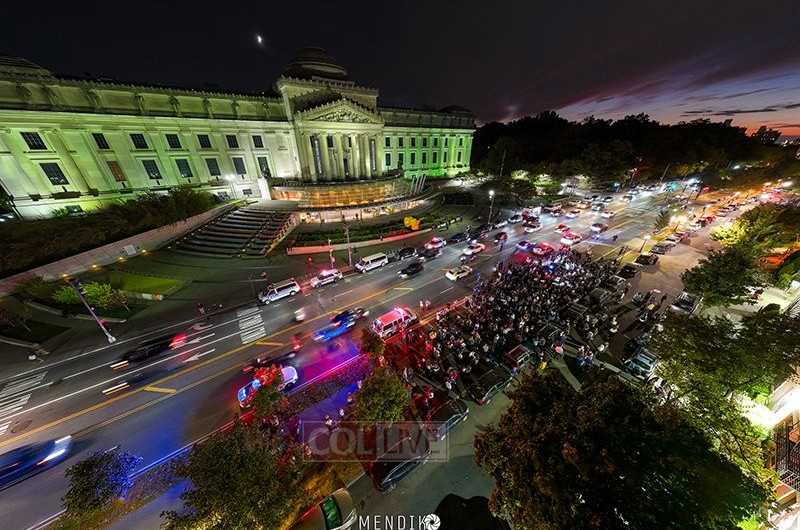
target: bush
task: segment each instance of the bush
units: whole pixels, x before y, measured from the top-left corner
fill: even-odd
[[[130,474],[141,459],[126,452],[115,450],[91,453],[86,459],[79,462],[67,469],[66,476],[70,482],[69,488],[63,500],[64,507],[68,515],[80,515],[101,509],[109,503],[112,499],[122,497],[131,485]]]
[[[15,290],[19,293],[29,298],[37,300],[46,301],[52,299],[53,295],[59,287],[59,284],[46,282],[43,278],[37,276],[19,283],[15,286]]]

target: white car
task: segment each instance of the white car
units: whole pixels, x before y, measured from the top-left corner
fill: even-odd
[[[526,233],[533,233],[541,230],[543,225],[539,224],[535,224],[531,225],[530,224],[525,226],[524,231]]]
[[[447,243],[446,239],[439,237],[433,237],[429,242],[425,244],[425,249],[438,249],[446,245]]]
[[[479,253],[485,249],[485,245],[482,243],[477,242],[473,243],[464,248],[462,254],[470,256]]]
[[[509,217],[507,221],[511,224],[515,224],[519,223],[523,221],[523,217],[519,214],[516,214],[510,217]]]
[[[570,232],[566,232],[560,240],[562,244],[570,246],[574,245],[582,241],[582,237],[578,234]]]
[[[617,212],[612,211],[608,210],[610,211],[604,211],[599,215],[602,217],[606,219],[610,219],[615,217],[616,213]]]
[[[569,212],[564,216],[570,219],[573,219],[579,216],[581,212],[579,211],[581,210],[574,210]]]
[[[493,225],[494,228],[498,228],[505,227],[508,223],[508,221],[506,220],[502,220],[495,222]]]
[[[337,269],[328,269],[322,271],[319,275],[311,279],[309,283],[310,283],[311,287],[316,288],[331,283],[336,283],[343,278],[343,274]]]
[[[608,225],[601,223],[593,223],[590,227],[590,231],[598,233],[602,233],[608,229]]]
[[[469,275],[472,271],[472,267],[462,265],[455,268],[451,269],[446,272],[446,277],[452,281],[456,281],[460,279]]]

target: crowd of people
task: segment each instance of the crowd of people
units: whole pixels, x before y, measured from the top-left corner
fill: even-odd
[[[452,389],[461,375],[468,374],[479,364],[498,362],[501,356],[519,343],[529,344],[550,355],[563,355],[564,345],[573,330],[583,340],[579,353],[581,364],[590,367],[595,355],[607,350],[609,338],[617,331],[616,317],[610,316],[592,300],[590,294],[601,282],[614,273],[617,264],[615,260],[593,260],[589,254],[563,247],[539,259],[513,257],[507,261],[498,263],[491,276],[478,280],[473,293],[462,300],[464,311],[453,311],[450,303],[436,314],[436,325],[422,335],[416,368],[430,379],[440,382],[445,389]]]

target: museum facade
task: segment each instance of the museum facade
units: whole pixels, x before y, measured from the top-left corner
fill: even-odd
[[[20,218],[48,217],[56,210],[89,211],[107,203],[147,191],[163,192],[179,184],[190,184],[224,197],[295,201],[299,207],[316,209],[379,203],[421,192],[420,177],[451,176],[468,171],[475,117],[466,109],[454,106],[438,110],[409,109],[378,106],[378,89],[358,86],[329,54],[320,48],[306,48],[291,61],[268,93],[250,93],[123,83],[112,79],[56,75],[21,58],[0,56],[0,184]]]

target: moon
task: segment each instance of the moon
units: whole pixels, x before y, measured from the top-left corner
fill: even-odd
[[[256,35],[257,42],[259,45],[263,43],[263,39],[261,35]]]

